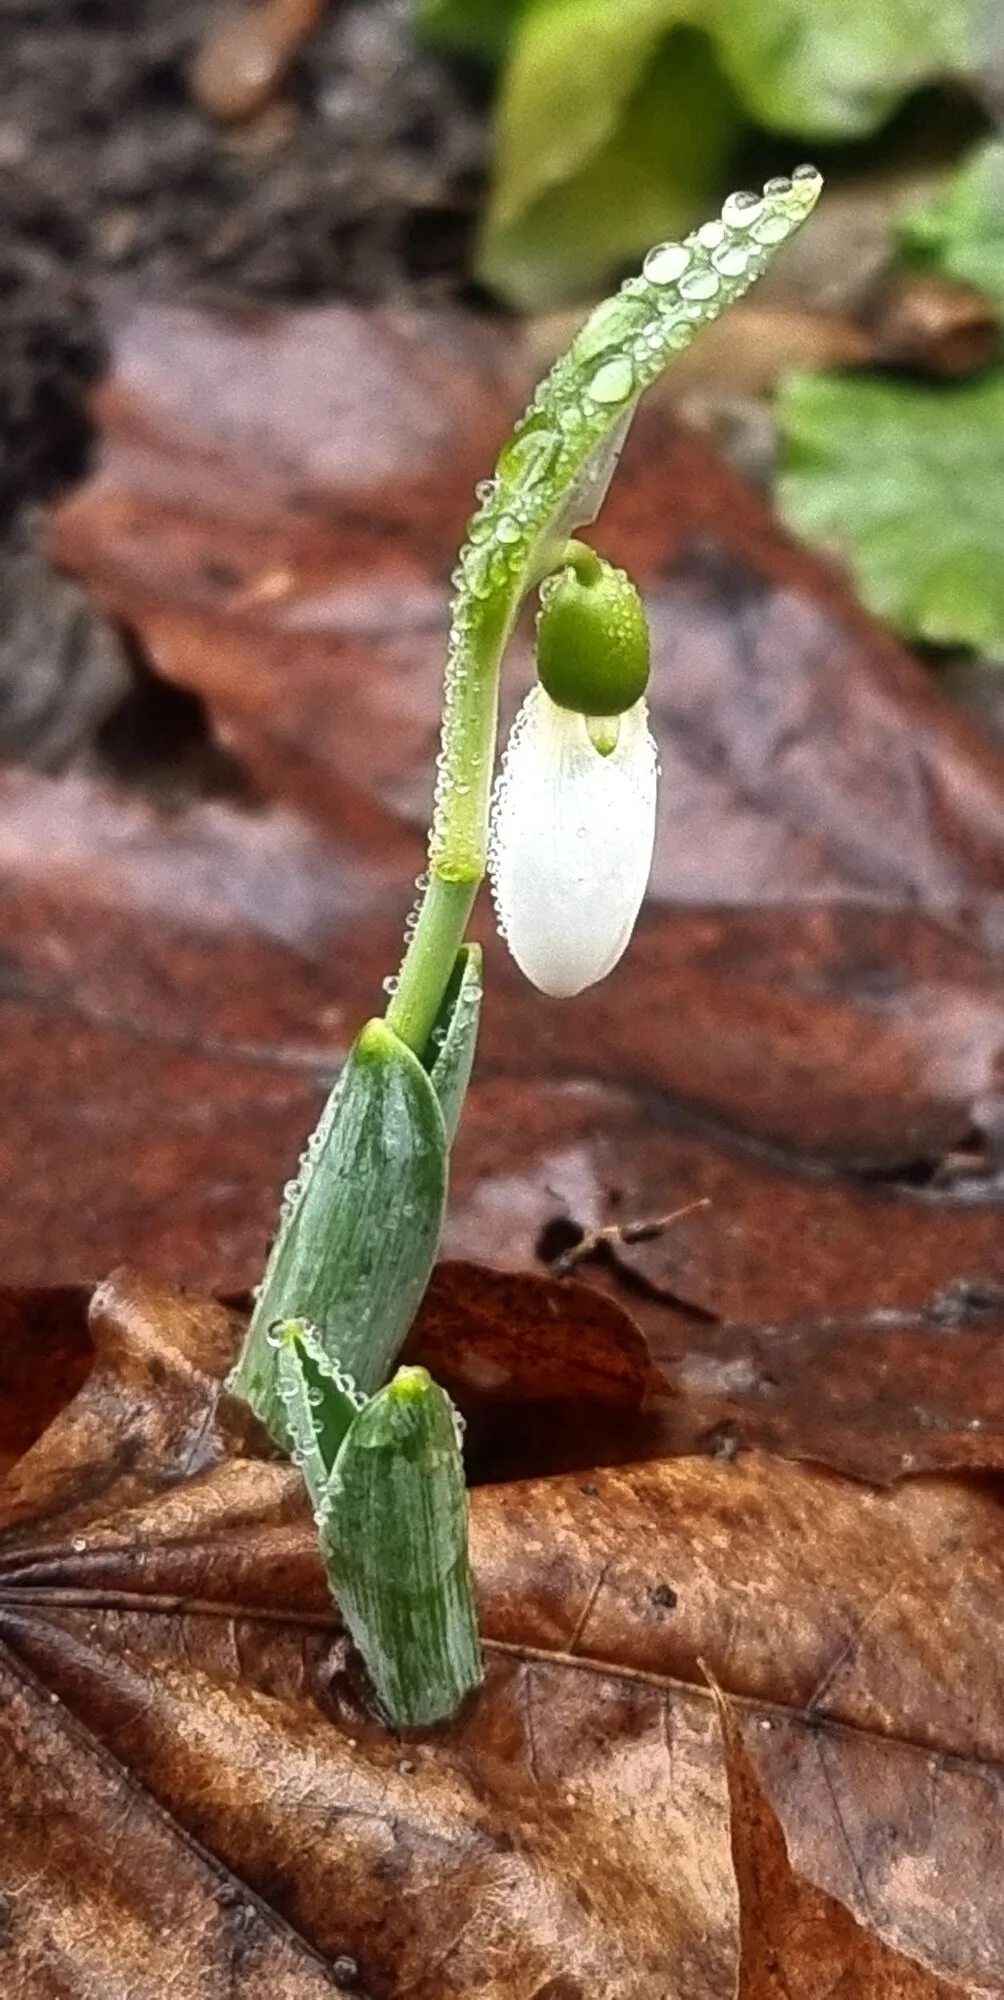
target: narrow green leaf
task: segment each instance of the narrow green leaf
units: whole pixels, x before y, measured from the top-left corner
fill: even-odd
[[[482,995],[482,953],[479,945],[467,944],[461,948],[431,1039],[433,1058],[430,1069],[430,1080],[442,1109],[448,1146],[452,1145],[470,1078],[476,1047]]]
[[[785,520],[798,534],[847,560],[865,603],[906,635],[940,643],[963,642],[1004,659],[1004,369],[954,388],[863,377],[794,376],[784,384],[777,406],[784,443],[778,498]]]
[[[762,197],[730,195],[718,220],[702,225],[682,242],[656,245],[618,294],[599,305],[541,383],[500,454],[461,549],[448,648],[441,774],[492,769],[496,747],[496,702],[485,698],[485,662],[496,672],[524,596],[558,560],[568,535],[595,518],[641,396],[704,326],[747,290],[814,209],[823,182],[814,168],[803,166],[766,184]],[[467,783],[461,796],[444,780],[437,788],[430,848],[434,885],[471,885],[483,875],[488,838],[488,788]]]
[[[352,1379],[364,1395],[372,1393],[387,1377],[430,1276],[441,1230],[447,1184],[447,1143],[442,1108],[429,1076],[411,1050],[379,1019],[361,1030],[302,1160],[299,1178],[291,1184],[243,1352],[228,1386],[248,1401],[279,1442],[289,1449],[293,1443],[276,1383],[275,1352],[267,1336],[276,1321],[298,1318],[315,1325],[332,1366]]]
[[[450,1717],[483,1674],[468,1556],[468,1505],[456,1415],[446,1394],[422,1368],[402,1368],[356,1417],[339,1452],[319,1519],[322,1553],[345,1622],[366,1663],[381,1707],[397,1727],[425,1726]]]
[[[348,1377],[331,1366],[316,1328],[301,1320],[285,1320],[269,1330],[268,1341],[275,1354],[277,1386],[291,1440],[293,1462],[301,1469],[315,1513],[320,1508],[338,1451],[364,1400]]]

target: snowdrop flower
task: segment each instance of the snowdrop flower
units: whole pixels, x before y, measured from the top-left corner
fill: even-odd
[[[647,629],[640,597],[629,579],[580,544],[571,544],[571,564],[544,585],[537,634],[538,683],[526,699],[512,728],[494,798],[489,866],[500,930],[523,973],[542,991],[555,997],[569,997],[606,976],[622,956],[631,935],[649,877],[654,842],[658,764],[643,695],[649,669]]]
[[[630,939],[648,881],[654,844],[658,766],[656,748],[648,728],[646,702],[640,698],[622,717],[600,723],[555,703],[539,683],[525,700],[510,735],[495,796],[489,869],[500,930],[521,970],[540,990],[554,997],[571,997],[606,976],[620,959]],[[596,747],[614,737],[613,749]]]

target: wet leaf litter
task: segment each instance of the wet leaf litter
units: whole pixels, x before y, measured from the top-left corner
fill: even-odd
[[[446,1244],[465,1255],[437,1272],[407,1359],[440,1375],[470,1419],[476,1573],[491,1664],[487,1694],[443,1735],[395,1744],[378,1730],[322,1582],[297,1481],[216,1397],[238,1333],[231,1311],[128,1275],[98,1292],[88,1332],[72,1289],[41,1335],[91,1372],[18,1464],[9,1488],[3,1608],[12,1757],[23,1761],[16,1885],[36,1885],[7,1936],[17,1977],[66,1925],[66,1874],[86,1885],[88,1924],[72,1944],[74,1991],[99,1994],[127,1949],[151,1993],[164,1985],[163,1915],[143,1879],[156,1854],[193,1950],[190,1990],[427,1992],[694,1995],[778,1990],[776,1930],[811,1921],[862,1991],[928,1995],[1002,1990],[990,1856],[995,1808],[997,1492],[958,1473],[999,1470],[999,1260],[994,1193],[996,755],[695,442],[655,421],[641,433],[603,532],[648,586],[662,643],[657,728],[677,771],[653,894],[619,991],[602,989],[561,1022],[494,965],[495,1009],[458,1163]],[[435,421],[414,395],[408,483],[344,457],[298,467],[283,409],[249,521],[239,468],[258,355],[246,348],[245,412],[209,432],[218,480],[194,507],[190,439],[175,451],[168,396],[138,453],[117,445],[112,378],[105,462],[56,523],[60,549],[165,676],[200,694],[251,795],[164,815],[94,779],[10,776],[5,897],[16,944],[8,1007],[25,1040],[9,1066],[37,1207],[10,1222],[12,1281],[96,1279],[125,1247],[152,1272],[235,1293],[259,1270],[273,1198],[410,902],[431,773],[434,662],[456,519],[430,520],[419,468],[435,459]],[[617,1264],[545,1277],[547,1228],[563,1218],[584,1234],[618,1228]],[[459,333],[488,430],[519,363]],[[380,754],[371,769],[316,729],[320,692],[334,688]],[[125,1799],[139,1829],[110,1925],[106,1860]],[[58,1098],[22,1059],[55,1017],[65,1023]],[[123,1051],[156,1050],[143,1107],[120,1105]],[[282,521],[286,561],[234,578],[234,547],[273,537]],[[399,736],[377,728],[382,688],[404,673],[415,692]],[[34,1294],[8,1302],[16,1352],[40,1323]],[[889,1404],[863,1443],[866,1355]],[[45,1851],[46,1801],[62,1772],[62,1849]],[[408,340],[360,321],[404,374]],[[42,854],[25,834],[58,812],[62,841]],[[644,1223],[696,1204],[647,1241]],[[52,1203],[60,1171],[84,1198]]]

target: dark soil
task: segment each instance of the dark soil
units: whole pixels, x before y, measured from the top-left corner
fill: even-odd
[[[0,0],[0,579],[7,607],[0,628],[0,756],[27,756],[51,769],[65,760],[114,704],[124,678],[110,639],[89,631],[80,603],[52,590],[39,550],[42,523],[34,505],[82,476],[91,446],[86,393],[104,365],[98,300],[102,287],[117,280],[158,295],[297,300],[336,296],[373,300],[407,292],[446,296],[463,292],[469,239],[482,180],[486,125],[478,80],[415,45],[410,0],[331,0],[262,114],[240,126],[225,125],[198,106],[191,83],[194,58],[221,18],[219,0]]]

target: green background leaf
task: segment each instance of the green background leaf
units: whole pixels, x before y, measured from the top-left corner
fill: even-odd
[[[902,95],[964,69],[968,52],[969,0],[707,0],[706,21],[715,35],[723,65],[749,113],[770,128],[819,138],[842,139],[871,133],[891,114]]]
[[[955,389],[860,377],[795,376],[784,385],[777,408],[785,445],[777,499],[789,525],[811,542],[839,553],[849,564],[863,600],[907,636],[940,643],[958,642],[1004,657],[1004,370]]]
[[[437,44],[490,61],[499,59],[507,48],[526,0],[419,0],[416,18],[420,34]]]
[[[901,223],[901,236],[908,254],[926,267],[978,288],[1004,310],[1004,141],[990,139],[976,148],[935,197],[907,212]]]
[[[872,134],[907,95],[923,86],[965,74],[969,51],[969,0],[486,0],[425,0],[418,17],[428,37],[504,65],[496,114],[494,171],[478,261],[479,276],[521,309],[545,307],[594,287],[662,234],[683,232],[718,193],[738,134],[747,120],[804,138],[837,141]]]
[[[661,237],[685,232],[704,210],[725,175],[740,126],[740,112],[703,36],[680,30],[667,38],[648,21],[622,31],[617,61],[605,62],[610,36],[594,37],[595,66],[580,72],[581,91],[568,101],[566,67],[556,56],[560,43],[550,40],[546,65],[511,74],[501,116],[496,187],[487,215],[478,261],[479,276],[522,308],[541,308],[586,290]],[[607,15],[605,0],[595,13]]]

